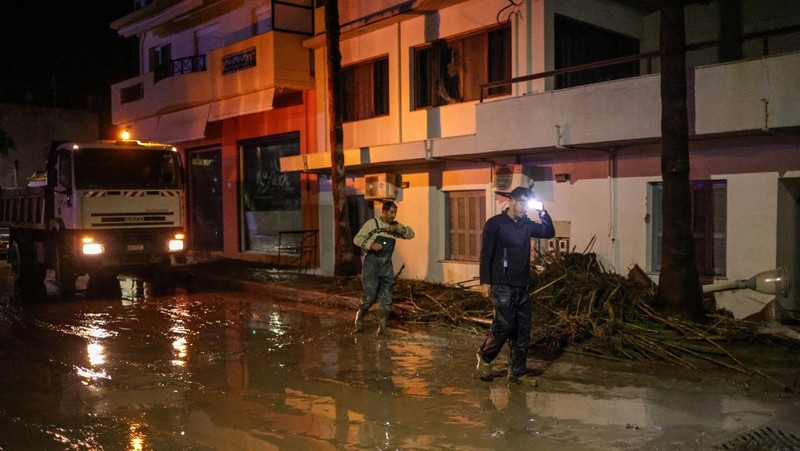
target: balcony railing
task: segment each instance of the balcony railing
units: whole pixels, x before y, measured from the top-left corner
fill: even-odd
[[[252,48],[233,54],[223,56],[223,74],[228,74],[256,66],[256,48]]]
[[[639,61],[645,61],[645,70],[647,75],[653,73],[653,59],[660,57],[661,52],[658,50],[644,53],[626,56],[579,65],[533,74],[487,83],[481,85],[480,102],[484,100],[487,93],[496,88],[510,86],[514,84],[539,79],[603,68],[606,68],[624,63]],[[761,40],[761,50],[762,56],[770,56],[769,38],[794,33],[800,33],[800,24],[771,30],[744,34],[736,42],[741,43],[754,40]],[[705,41],[687,45],[685,48],[687,52],[708,48],[718,47],[722,45],[729,45],[731,41],[715,40],[711,41]]]
[[[155,68],[154,81],[156,82],[175,75],[206,71],[206,55],[196,55],[188,57],[172,60],[165,64],[160,65]]]

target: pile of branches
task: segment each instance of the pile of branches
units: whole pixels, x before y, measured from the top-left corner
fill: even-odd
[[[562,350],[569,346],[572,351],[620,359],[665,362],[693,369],[700,369],[709,364],[751,374],[758,371],[752,370],[723,346],[727,342],[741,340],[751,342],[763,339],[776,340],[774,336],[765,336],[760,332],[761,324],[738,320],[722,314],[708,314],[708,324],[700,324],[660,314],[654,307],[657,287],[637,265],[625,276],[606,270],[594,253],[550,254],[537,258],[532,268],[531,296],[533,300],[532,342],[549,350]],[[421,286],[419,282],[401,281],[396,286],[396,302],[407,320],[433,322],[484,333],[492,318],[492,303],[480,293],[457,286]],[[787,340],[778,344],[800,349],[798,343]]]

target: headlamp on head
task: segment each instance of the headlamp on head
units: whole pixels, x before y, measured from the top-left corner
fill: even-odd
[[[528,209],[543,210],[543,203],[540,201],[535,199],[531,199],[527,201],[526,205]]]

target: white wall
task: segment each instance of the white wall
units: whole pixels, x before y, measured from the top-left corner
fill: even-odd
[[[478,104],[470,102],[411,112],[410,49],[424,43],[495,25],[495,13],[509,2],[497,0],[477,0],[459,4],[426,17],[420,16],[343,43],[344,65],[386,54],[390,56],[390,116],[345,126],[345,148],[371,147],[376,156],[381,152],[376,146],[393,151],[410,148],[396,145],[402,143],[437,142],[432,157],[455,157],[518,149],[523,157],[537,160],[534,150],[582,144],[656,139],[661,135],[659,76],[644,76],[551,92],[522,95],[527,89],[514,89],[518,96]],[[637,171],[633,174],[613,179],[598,174],[552,185],[552,194],[545,204],[554,220],[570,222],[570,245],[580,253],[594,240],[592,249],[606,268],[625,275],[634,264],[649,272],[647,183],[661,180],[657,170]],[[771,126],[796,124],[800,111],[796,97],[786,94],[798,92],[797,54],[775,58],[703,67],[694,72],[695,130],[698,134],[760,129],[764,118],[762,98],[769,100]],[[394,269],[406,264],[402,277],[448,283],[466,281],[478,275],[477,263],[444,262],[446,233],[443,189],[487,189],[487,216],[491,216],[495,205],[489,181],[469,182],[469,169],[449,170],[466,174],[460,184],[436,186],[434,168],[429,175],[409,167],[403,177],[413,181],[398,197],[399,220],[412,226],[417,233],[416,239],[398,244]],[[743,279],[776,266],[777,173],[750,167],[748,157],[716,173],[713,165],[703,177],[728,180],[727,280]],[[658,46],[658,14],[643,15],[610,2],[573,0],[535,0],[523,3],[534,7],[537,14],[562,14],[641,39],[643,53]],[[514,18],[514,68],[519,76],[525,69],[547,65],[547,47],[527,48],[525,36],[548,36],[540,30],[527,27],[547,27],[549,18],[533,17],[523,7]],[[716,38],[716,2],[693,5],[686,10],[691,42]],[[740,318],[759,311],[771,298],[748,290],[718,292],[717,303]],[[775,26],[779,18],[770,7],[765,10],[762,23],[755,13],[745,20],[745,32]],[[535,164],[553,168],[564,162],[553,156]],[[319,111],[327,111],[324,91],[318,81]],[[321,207],[320,229],[324,231],[330,212]],[[753,146],[749,158],[757,159],[761,147]],[[320,126],[320,143],[326,143],[325,127]],[[784,11],[793,9],[791,3],[780,0]],[[753,0],[745,0],[745,10],[752,11]],[[562,126],[560,144],[554,126]],[[318,51],[317,70],[325,60]],[[396,156],[398,162],[408,158],[406,154]],[[460,142],[456,149],[445,142]],[[633,160],[624,164],[635,166],[640,163]],[[715,151],[725,153],[724,144]]]

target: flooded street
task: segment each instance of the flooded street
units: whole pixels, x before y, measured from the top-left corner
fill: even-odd
[[[797,397],[768,391],[758,396],[738,393],[735,385],[702,391],[689,382],[670,383],[671,374],[635,375],[595,367],[598,360],[566,355],[542,370],[540,389],[511,388],[501,376],[489,384],[474,377],[475,349],[483,337],[451,330],[390,322],[389,338],[374,337],[375,313],[367,318],[368,332],[352,334],[352,312],[270,298],[270,294],[235,292],[192,293],[187,287],[178,287],[174,295],[152,296],[140,281],[122,279],[120,292],[99,298],[17,304],[10,299],[9,277],[3,267],[0,294],[0,450],[124,450],[419,449],[536,449],[541,450],[678,449],[713,449],[756,430],[797,437],[800,406]],[[492,367],[502,372],[503,356]]]

